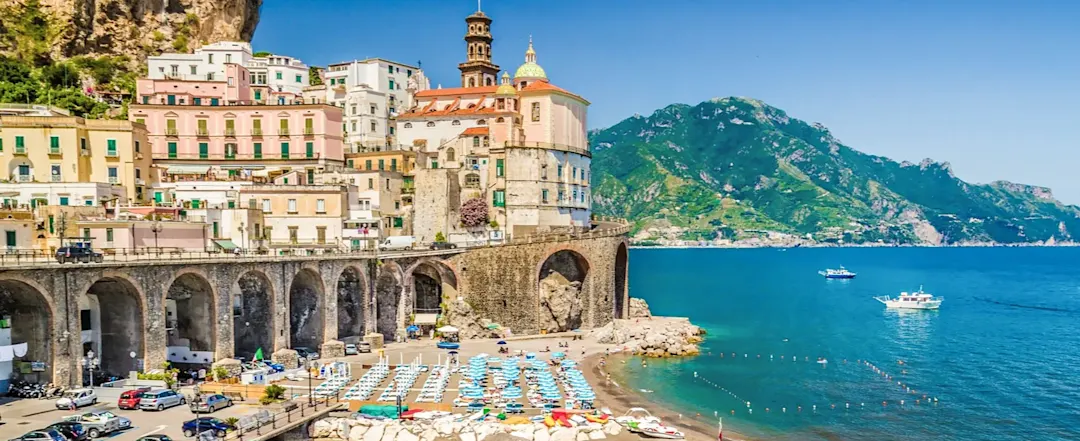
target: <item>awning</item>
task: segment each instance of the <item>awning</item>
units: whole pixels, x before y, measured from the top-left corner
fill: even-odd
[[[258,165],[223,165],[219,167],[224,170],[264,170],[266,166]]]
[[[200,165],[169,165],[166,172],[171,175],[180,174],[190,174],[205,175],[209,170],[211,166]]]
[[[436,324],[437,314],[424,313],[422,314],[415,314],[414,324],[419,325],[432,325]]]
[[[230,240],[217,239],[212,241],[224,250],[227,251],[233,251],[239,247]]]

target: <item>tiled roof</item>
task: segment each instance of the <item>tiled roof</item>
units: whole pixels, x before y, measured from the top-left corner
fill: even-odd
[[[491,94],[495,92],[498,88],[497,84],[492,86],[471,87],[437,89],[431,89],[418,92],[414,95],[417,97],[435,97],[461,95],[470,95]]]
[[[534,92],[549,91],[556,92],[570,96],[589,104],[587,100],[580,96],[554,85],[547,81],[535,81],[527,84],[527,85],[523,90],[523,92]]]
[[[471,135],[488,135],[490,131],[488,127],[473,127],[466,130],[460,134],[464,136]]]

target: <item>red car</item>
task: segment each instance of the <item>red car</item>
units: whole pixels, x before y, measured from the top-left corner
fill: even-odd
[[[141,397],[143,393],[152,390],[148,387],[141,388],[125,391],[120,396],[117,405],[119,409],[128,409],[130,410],[137,409],[139,405]]]

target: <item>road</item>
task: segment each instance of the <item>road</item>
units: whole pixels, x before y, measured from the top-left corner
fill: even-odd
[[[42,428],[60,420],[66,416],[83,413],[93,410],[108,410],[120,416],[130,418],[133,428],[102,438],[117,441],[134,441],[147,434],[164,434],[174,439],[185,439],[181,429],[183,422],[195,418],[186,405],[178,406],[162,411],[119,410],[116,406],[119,395],[126,389],[114,388],[95,388],[98,395],[98,405],[81,408],[74,412],[55,409],[54,400],[5,398],[0,405],[0,415],[2,419],[0,426],[0,440],[12,439],[34,430]],[[217,418],[238,417],[255,411],[256,407],[238,403],[231,407],[209,415]]]

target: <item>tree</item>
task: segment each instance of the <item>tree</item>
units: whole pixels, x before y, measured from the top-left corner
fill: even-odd
[[[309,85],[315,86],[324,84],[320,74],[322,72],[322,68],[315,66],[309,66]]]
[[[435,242],[446,242],[446,239],[443,233],[441,232],[437,232],[435,236]]]
[[[80,75],[77,69],[72,65],[68,63],[57,63],[45,66],[41,70],[40,77],[45,86],[56,89],[77,88],[80,86]]]
[[[258,58],[262,58],[267,57],[271,55],[271,52],[267,51],[258,51],[253,54],[253,57]]]
[[[477,227],[488,223],[488,215],[487,204],[485,200],[481,198],[468,199],[462,206],[461,211],[461,223],[466,227]]]

